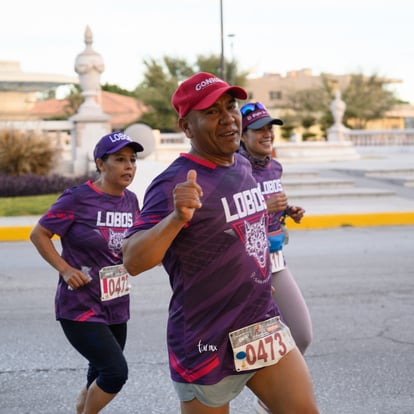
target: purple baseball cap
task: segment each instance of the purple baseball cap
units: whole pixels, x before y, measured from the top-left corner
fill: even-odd
[[[132,140],[132,138],[125,134],[121,131],[116,131],[102,137],[98,142],[95,147],[94,152],[94,158],[95,162],[98,158],[102,158],[106,154],[113,154],[121,149],[126,146],[131,146],[135,152],[142,152],[144,149],[142,145],[137,142]]]
[[[247,128],[252,129],[259,129],[266,125],[270,123],[276,125],[283,125],[283,121],[277,118],[271,117],[267,110],[265,106],[259,102],[254,103],[249,103],[242,106],[240,110],[242,114],[242,129],[244,132]]]

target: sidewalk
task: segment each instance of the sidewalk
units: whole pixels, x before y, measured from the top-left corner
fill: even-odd
[[[305,208],[306,214],[300,225],[288,220],[289,229],[305,230],[352,226],[414,225],[414,151],[410,148],[398,147],[387,153],[383,148],[380,152],[361,154],[360,160],[311,163],[282,163],[284,167],[284,185],[291,204],[299,205]],[[0,217],[0,241],[9,241],[28,240],[31,229],[39,219],[37,215],[26,217]],[[168,165],[148,160],[139,161],[136,178],[129,188],[137,193],[141,206],[146,187],[156,175]],[[345,180],[352,180],[352,186],[344,184]]]
[[[369,226],[410,225],[414,224],[414,148],[408,147],[397,148],[377,148],[367,153],[362,152],[359,160],[301,164],[284,164],[284,178],[291,173],[317,174],[332,184],[332,180],[337,179],[339,184],[328,189],[324,188],[316,189],[313,194],[305,194],[292,191],[286,191],[291,203],[303,206],[307,212],[300,226],[290,221],[289,228],[294,229],[317,229],[347,226]],[[352,188],[342,187],[340,183],[346,180],[351,180],[353,184]],[[295,200],[295,194],[300,197]]]

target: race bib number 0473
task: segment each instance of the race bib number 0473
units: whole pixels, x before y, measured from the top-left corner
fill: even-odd
[[[253,324],[235,331],[229,333],[230,341],[233,349],[235,368],[238,371],[242,371],[255,369],[275,364],[284,356],[296,346],[289,329],[278,317],[274,317],[265,321]]]
[[[110,300],[129,294],[130,288],[128,277],[128,273],[122,264],[120,265],[109,266],[102,268],[99,272],[101,292],[101,301],[106,301]]]

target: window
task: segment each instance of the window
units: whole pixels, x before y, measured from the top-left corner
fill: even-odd
[[[282,98],[282,92],[280,91],[269,91],[269,96],[270,100],[281,100]]]

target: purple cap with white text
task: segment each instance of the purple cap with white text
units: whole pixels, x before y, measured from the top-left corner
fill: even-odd
[[[144,149],[142,145],[137,142],[132,140],[132,138],[125,134],[121,131],[116,131],[102,137],[96,145],[94,151],[94,158],[95,162],[98,158],[102,158],[106,154],[112,154],[118,151],[126,146],[131,146],[135,152],[142,152]]]

